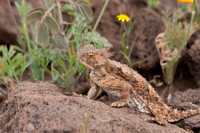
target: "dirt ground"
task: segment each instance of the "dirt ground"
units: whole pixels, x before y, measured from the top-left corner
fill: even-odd
[[[138,133],[161,133],[159,132],[168,133],[175,133],[173,132],[181,133],[192,132],[189,130],[185,130],[173,124],[167,124],[167,126],[161,126],[155,123],[146,122],[145,119],[152,116],[141,113],[135,111],[131,109],[126,107],[120,108],[112,108],[102,102],[88,99],[84,97],[80,97],[68,96],[64,94],[62,89],[50,83],[46,82],[23,82],[9,89],[8,98],[0,104],[0,132],[42,132],[61,133],[76,132],[78,133],[83,131],[85,126],[87,132],[109,133],[113,132],[118,133],[127,133],[131,132]],[[200,114],[189,118],[198,119],[199,121]]]

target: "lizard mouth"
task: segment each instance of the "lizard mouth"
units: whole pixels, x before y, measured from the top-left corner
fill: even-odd
[[[93,70],[93,67],[83,62],[81,62],[82,64],[90,70]]]

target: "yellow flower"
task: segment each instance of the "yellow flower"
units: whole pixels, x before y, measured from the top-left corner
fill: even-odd
[[[126,20],[128,23],[130,20],[130,18],[125,14],[119,14],[121,15],[117,15],[116,18],[118,18],[118,21],[122,21],[122,23]]]
[[[177,2],[193,2],[195,0],[177,0]]]

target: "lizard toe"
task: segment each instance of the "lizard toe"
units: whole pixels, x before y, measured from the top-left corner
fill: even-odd
[[[150,117],[144,120],[150,122],[155,122],[159,124],[164,126],[167,125],[167,121],[159,118],[157,117]]]
[[[112,102],[111,107],[117,107],[118,108],[123,106],[127,103],[124,102],[118,101],[113,103]]]

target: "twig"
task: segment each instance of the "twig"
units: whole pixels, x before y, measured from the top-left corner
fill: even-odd
[[[63,20],[63,24],[66,25],[71,25],[75,23],[71,23],[64,21]]]
[[[56,4],[53,4],[47,11],[46,10],[44,15],[43,15],[41,20],[40,23],[44,23],[43,22],[49,13],[55,8]]]
[[[67,23],[63,21],[63,19],[61,9],[61,5],[59,1],[60,0],[55,0],[56,6],[57,6],[58,20],[60,28],[60,31],[62,36],[64,40],[64,42],[66,46],[67,52],[69,48],[69,40],[67,40],[65,36],[64,25],[62,24]]]
[[[69,39],[74,35],[72,34],[74,33],[70,32],[67,38],[67,40],[71,40]]]
[[[98,25],[105,10],[109,2],[109,0],[105,0],[107,1],[105,2],[103,7],[100,13],[100,15],[99,15],[97,20],[95,24],[93,30],[92,28],[92,32],[89,39],[89,43],[90,43],[93,33],[95,32]]]
[[[61,7],[59,0],[55,0],[56,3],[58,16],[58,20],[60,27],[61,32],[63,32],[63,22],[64,24],[62,16]]]

